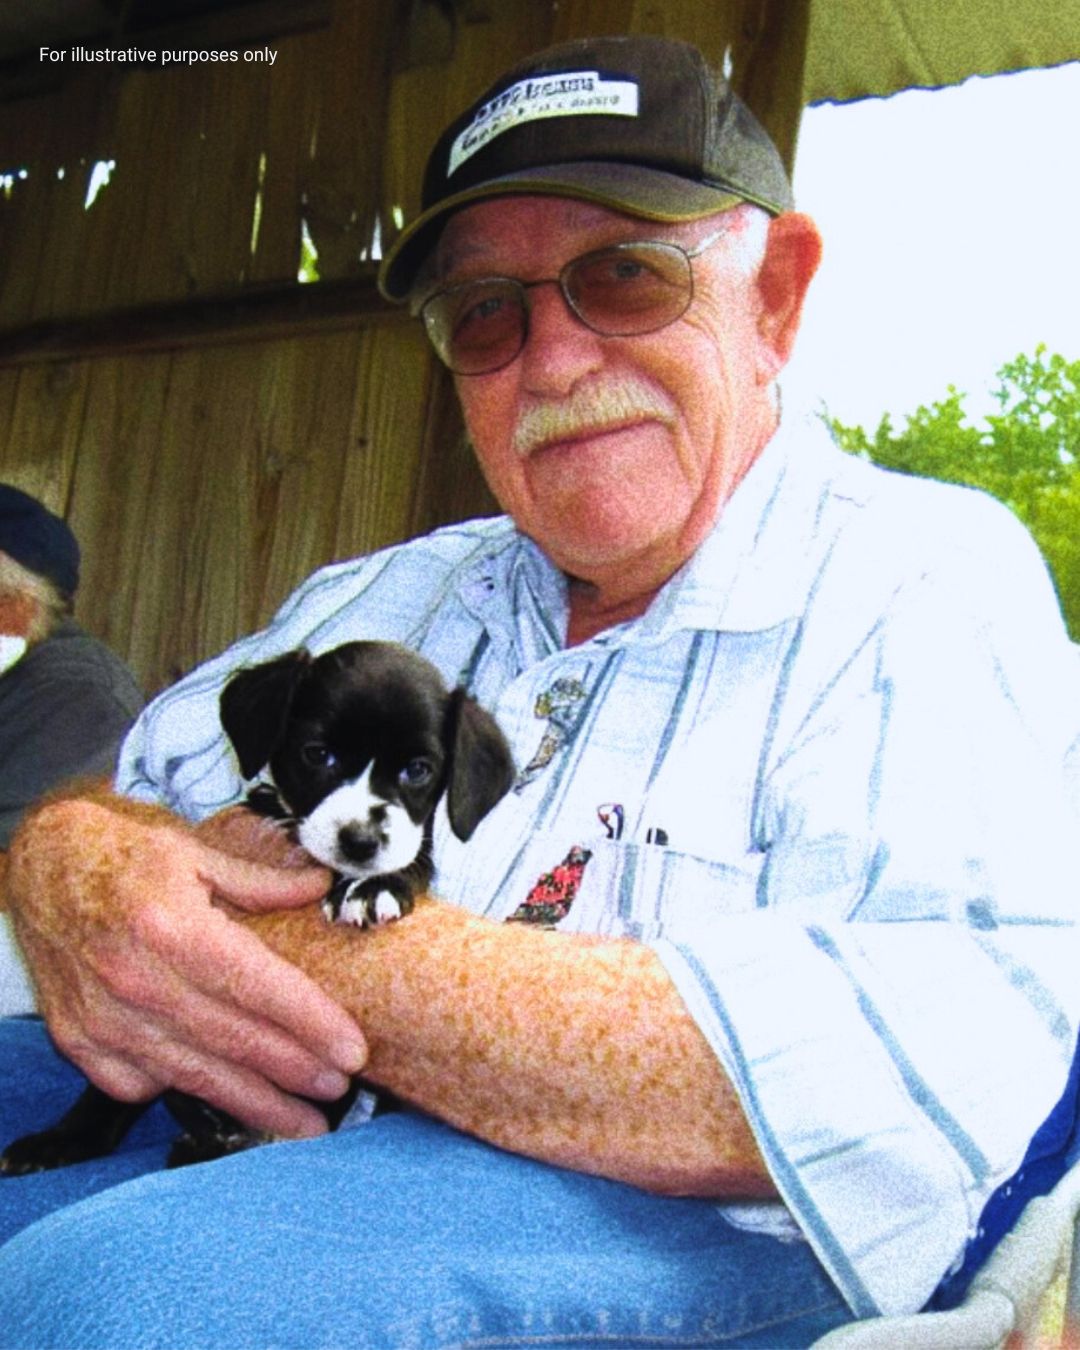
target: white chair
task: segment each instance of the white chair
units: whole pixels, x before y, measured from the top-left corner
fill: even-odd
[[[1051,1350],[1050,1341],[1037,1338],[1037,1325],[1043,1297],[1072,1249],[1062,1340],[1057,1343],[1065,1350],[1080,1344],[1080,1242],[1073,1242],[1080,1207],[1080,1165],[1077,1161],[1049,1194],[1031,1199],[1013,1229],[1001,1241],[973,1281],[963,1302],[951,1311],[866,1319],[834,1330],[816,1342],[813,1350],[999,1350],[1009,1342],[1010,1350]]]

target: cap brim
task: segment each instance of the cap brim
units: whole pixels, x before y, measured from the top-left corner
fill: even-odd
[[[396,238],[382,260],[378,282],[381,292],[392,301],[406,299],[424,262],[435,245],[447,218],[459,209],[487,198],[519,194],[564,196],[590,202],[655,222],[676,222],[700,218],[756,198],[725,186],[710,186],[666,172],[631,164],[592,161],[535,167],[490,180],[443,199],[416,218]],[[775,214],[780,208],[776,203],[758,203]]]

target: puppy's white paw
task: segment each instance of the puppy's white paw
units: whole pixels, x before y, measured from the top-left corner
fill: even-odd
[[[364,881],[356,880],[346,887],[343,893],[336,892],[323,901],[322,907],[325,918],[331,922],[359,927],[378,926],[395,921],[403,916],[406,907],[389,891],[384,889],[373,896],[363,894]]]
[[[343,887],[339,885],[322,901],[322,912],[328,922],[355,926],[363,928],[371,922],[370,901],[364,898],[362,892],[363,883],[359,880],[354,880]]]
[[[400,903],[389,891],[381,891],[376,897],[371,907],[374,923],[380,925],[395,921],[402,916],[402,908]]]
[[[367,927],[370,921],[369,902],[355,895],[349,895],[343,902],[337,915],[336,922],[361,927]]]

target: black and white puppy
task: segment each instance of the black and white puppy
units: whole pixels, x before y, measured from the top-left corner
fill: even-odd
[[[220,699],[221,722],[235,749],[242,774],[248,780],[268,768],[273,784],[254,788],[248,803],[255,809],[282,819],[305,851],[339,875],[323,907],[329,919],[365,926],[404,916],[432,879],[432,817],[445,792],[450,826],[459,839],[468,840],[480,821],[510,788],[514,770],[508,746],[494,719],[459,688],[449,693],[435,667],[409,649],[386,641],[349,642],[315,658],[301,649],[240,672],[227,682]]]
[[[510,751],[494,719],[459,689],[448,691],[432,665],[407,649],[384,641],[351,642],[315,658],[301,649],[237,673],[225,685],[220,702],[221,719],[246,780],[268,767],[273,783],[255,789],[248,799],[256,810],[280,818],[307,852],[340,875],[323,906],[330,919],[362,925],[385,922],[408,913],[432,879],[432,816],[444,792],[453,833],[464,841],[511,786],[514,771]],[[91,1084],[54,1127],[15,1141],[0,1156],[0,1174],[16,1175],[68,1165],[110,1153],[148,1105],[117,1102]],[[168,1091],[164,1100],[184,1131],[170,1151],[169,1166],[209,1160],[262,1141],[227,1114],[183,1093]],[[322,1104],[331,1127],[338,1125],[355,1092],[337,1104]]]

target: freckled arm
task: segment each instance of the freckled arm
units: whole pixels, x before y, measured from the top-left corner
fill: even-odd
[[[410,918],[371,932],[328,928],[311,910],[259,915],[250,921],[269,945],[301,966],[354,1015],[369,1043],[368,1077],[432,1113],[492,1143],[567,1167],[597,1173],[663,1193],[750,1198],[775,1195],[736,1095],[655,954],[638,944],[494,923],[438,902],[422,902]]]
[[[323,1117],[296,1095],[335,1097],[355,1069],[450,1123],[507,1149],[666,1193],[751,1198],[775,1194],[733,1089],[653,951],[637,944],[488,921],[437,901],[422,900],[407,919],[370,932],[326,923],[314,901],[326,888],[328,874],[303,866],[284,836],[244,810],[226,812],[192,830],[173,816],[99,791],[45,805],[33,813],[14,840],[4,887],[50,1028],[59,1045],[104,1089],[124,1100],[139,1100],[170,1084],[206,1098],[256,1127],[284,1134],[317,1132]]]

